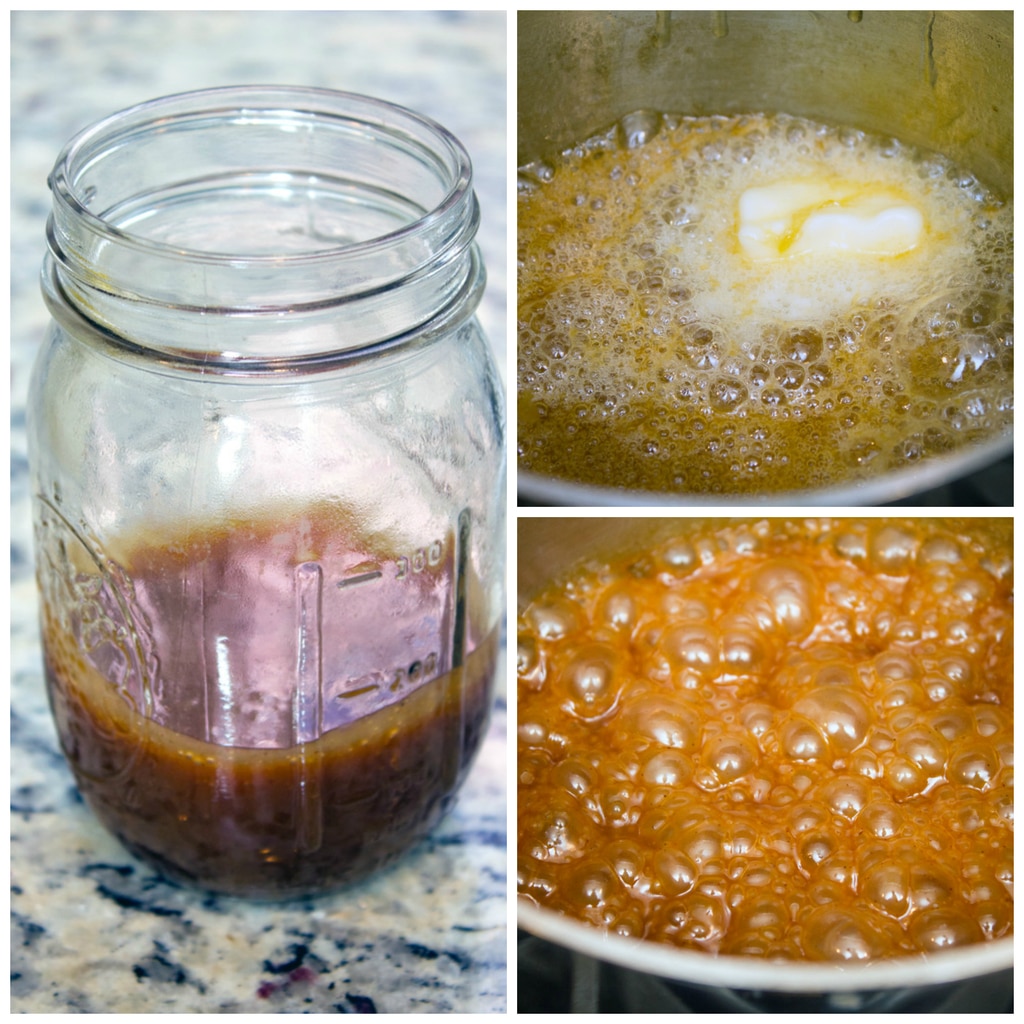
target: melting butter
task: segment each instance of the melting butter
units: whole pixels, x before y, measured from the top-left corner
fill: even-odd
[[[749,188],[740,195],[737,234],[742,250],[753,260],[769,260],[839,252],[851,254],[892,257],[911,251],[919,245],[924,233],[924,218],[920,210],[901,196],[884,188],[871,188],[859,183],[812,178],[779,181],[769,185]]]

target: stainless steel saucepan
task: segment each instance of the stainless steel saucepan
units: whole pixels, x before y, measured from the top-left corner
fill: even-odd
[[[858,964],[762,961],[755,957],[715,956],[656,943],[610,936],[586,924],[520,900],[517,922],[522,929],[583,956],[677,982],[742,993],[847,994],[845,1006],[866,1004],[883,990],[912,990],[920,1006],[924,989],[947,992],[954,983],[981,994],[992,1004],[1009,1002],[1012,991],[1013,939],[1007,938],[931,954]],[[520,516],[518,527],[518,604],[522,610],[541,589],[585,559],[637,554],[673,537],[721,520],[673,517],[611,518]],[[964,520],[953,525],[1000,547],[1013,543],[1011,518],[987,520]]]
[[[857,127],[946,154],[1007,198],[1013,195],[1013,12],[938,11],[864,12],[829,11],[629,12],[532,11],[520,13],[518,24],[518,164],[547,160],[628,114],[641,109],[700,115],[774,111]],[[1013,446],[1008,434],[860,484],[769,496],[771,504],[879,504],[908,497],[961,477],[1008,455]],[[750,499],[625,492],[521,472],[518,493],[526,500],[547,505],[742,504]]]

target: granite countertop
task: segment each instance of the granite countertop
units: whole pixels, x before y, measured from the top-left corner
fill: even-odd
[[[483,218],[479,237],[490,279],[479,317],[500,354],[505,348],[506,40],[504,13],[213,13],[53,12],[15,12],[12,19],[12,474],[11,478],[12,666],[12,1010],[16,1012],[504,1012],[506,1005],[506,762],[504,673],[499,673],[498,695],[489,735],[453,814],[396,866],[331,898],[265,905],[210,896],[173,886],[126,853],[96,822],[80,799],[59,749],[44,693],[36,615],[25,438],[25,405],[29,373],[48,318],[37,287],[49,201],[45,179],[61,146],[76,131],[107,113],[160,95],[215,85],[289,83],[365,92],[417,109],[443,123],[461,139],[473,158]]]

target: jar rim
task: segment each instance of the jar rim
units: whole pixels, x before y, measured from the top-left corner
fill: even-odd
[[[479,298],[480,262],[473,245],[479,220],[470,159],[462,144],[438,122],[401,106],[361,94],[301,86],[226,86],[162,97],[117,112],[80,131],[64,147],[49,178],[54,207],[47,224],[48,266],[44,270],[44,291],[102,329],[141,348],[223,364],[262,364],[279,359],[318,359],[410,337],[471,315]]]
[[[316,87],[243,85],[219,87],[175,93],[138,103],[101,118],[76,133],[61,149],[48,180],[55,201],[65,206],[68,212],[88,223],[94,232],[142,250],[152,249],[199,262],[253,262],[280,263],[323,262],[371,251],[392,240],[416,232],[425,220],[435,219],[458,204],[472,186],[472,166],[468,153],[456,137],[438,122],[412,109],[364,94]],[[123,140],[125,136],[158,124],[163,129],[174,119],[204,116],[250,115],[271,110],[327,117],[340,116],[326,108],[341,101],[351,103],[366,115],[378,114],[382,126],[395,116],[422,127],[450,152],[454,182],[443,199],[419,219],[372,239],[307,253],[239,255],[207,252],[148,239],[109,223],[105,218],[92,212],[72,185],[73,176],[67,173],[76,160],[95,156],[96,148]],[[295,109],[294,104],[266,105],[266,98],[303,100],[315,106],[307,110]],[[245,107],[230,102],[247,100],[257,105]]]

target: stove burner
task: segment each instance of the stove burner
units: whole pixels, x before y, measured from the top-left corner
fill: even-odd
[[[941,1013],[1013,1013],[1012,971],[943,985],[911,989],[805,995],[773,992],[738,991],[673,982],[598,961],[520,932],[518,940],[518,1013],[737,1013],[810,1012],[851,1013],[916,1012]]]

